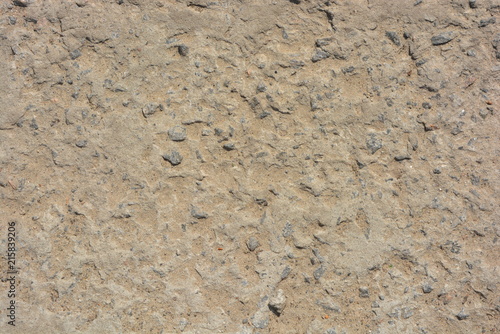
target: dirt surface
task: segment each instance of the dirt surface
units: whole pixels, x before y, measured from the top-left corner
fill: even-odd
[[[171,0],[5,0],[0,2],[0,112],[1,313],[0,333],[492,333],[500,332],[499,190],[500,122],[498,117],[500,61],[499,4],[493,0],[327,1],[309,0],[241,1]],[[9,275],[8,223],[15,223],[15,272]],[[15,327],[8,323],[12,299],[15,303]],[[15,287],[15,296],[8,297],[9,288]]]

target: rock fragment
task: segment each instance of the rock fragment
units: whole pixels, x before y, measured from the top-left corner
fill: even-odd
[[[13,0],[13,4],[16,6],[23,7],[27,7],[35,2],[33,1],[35,0]]]
[[[180,164],[181,163],[183,159],[182,155],[178,152],[174,150],[171,153],[163,155],[163,159],[171,163],[171,165],[175,166]]]
[[[315,53],[312,57],[311,60],[313,63],[317,62],[321,60],[323,60],[329,57],[329,54],[326,52],[320,49],[317,49]]]
[[[184,46],[183,44],[178,46],[178,53],[182,56],[187,56],[189,53],[189,49],[185,44]]]
[[[275,295],[276,296],[271,297],[268,304],[269,308],[272,312],[278,316],[280,316],[285,308],[286,304],[286,298],[284,293],[282,289],[278,289]]]
[[[456,316],[457,319],[460,320],[464,320],[468,318],[470,316],[463,311],[465,310],[461,310]]]
[[[201,210],[194,206],[191,206],[191,208],[190,212],[192,217],[198,219],[204,219],[208,218],[208,214],[206,212],[200,211]]]
[[[488,26],[488,25],[496,23],[496,19],[495,17],[491,17],[493,18],[485,19],[480,20],[480,22],[478,26],[481,28]]]
[[[252,325],[256,328],[260,329],[264,329],[268,326],[269,322],[269,314],[260,308],[252,317],[251,320]]]
[[[184,141],[187,137],[187,135],[186,128],[181,126],[176,126],[168,130],[168,134],[169,138],[173,141],[178,141],[176,142]]]
[[[258,240],[254,237],[253,236],[249,238],[246,243],[247,247],[250,251],[253,251],[260,246],[260,244]]]
[[[71,59],[74,60],[80,57],[81,55],[81,51],[77,49],[74,50],[69,53],[71,54],[69,54]]]
[[[400,46],[401,44],[400,40],[396,32],[388,31],[387,30],[386,35],[396,46]]]
[[[431,285],[429,284],[424,284],[422,287],[422,291],[427,294],[433,291],[433,289]]]
[[[147,118],[151,116],[156,113],[157,110],[163,110],[163,106],[160,104],[152,103],[148,103],[143,107],[142,112],[144,117]]]
[[[232,151],[236,149],[235,145],[232,143],[228,143],[223,145],[223,149],[227,151]]]
[[[371,154],[373,154],[381,148],[382,148],[382,141],[376,138],[375,135],[372,134],[368,140],[366,142],[367,149],[369,150]]]
[[[431,41],[432,45],[436,46],[445,44],[449,42],[455,38],[455,36],[454,32],[450,31],[451,32],[445,32],[438,35],[433,36],[431,39]]]
[[[369,298],[369,289],[366,287],[360,287],[359,290],[359,296],[362,298]]]

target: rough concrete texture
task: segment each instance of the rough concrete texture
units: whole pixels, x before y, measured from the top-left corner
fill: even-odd
[[[1,273],[6,278],[7,221],[17,222],[18,307],[16,328],[6,324],[7,282],[1,282],[1,333],[493,333],[500,331],[499,190],[500,123],[498,114],[500,61],[499,6],[495,0],[350,0],[220,0],[19,0],[0,2],[0,105],[0,151]]]

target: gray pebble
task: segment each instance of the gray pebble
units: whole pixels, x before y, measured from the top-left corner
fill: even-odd
[[[177,151],[173,151],[169,154],[167,154],[163,155],[163,159],[171,163],[171,165],[175,166],[180,164],[181,163],[183,159],[182,155],[178,152]]]
[[[269,316],[268,312],[264,312],[263,310],[259,310],[252,316],[251,321],[252,325],[256,328],[260,329],[264,329],[268,326],[269,322]]]
[[[191,211],[190,209],[191,216],[197,219],[204,219],[208,218],[208,214],[199,210],[197,207],[193,206],[191,206]]]
[[[354,66],[348,66],[350,67],[342,68],[342,73],[345,74],[351,73],[354,72],[355,68]]]
[[[476,0],[469,0],[469,7],[473,9],[477,8],[477,5]]]
[[[250,251],[253,251],[260,246],[260,244],[258,240],[254,237],[253,236],[249,238],[246,243],[247,246]]]
[[[408,307],[404,307],[406,308],[403,308],[401,313],[403,318],[406,319],[407,319],[414,315],[414,313],[412,309]]]
[[[433,290],[432,286],[429,284],[425,284],[423,285],[422,286],[422,291],[427,294],[428,293],[432,292]]]
[[[288,237],[292,235],[294,231],[293,232],[292,224],[290,222],[286,222],[285,227],[284,225],[283,231],[282,233],[283,237]]]
[[[258,91],[256,92],[265,92],[267,89],[266,85],[262,83],[259,83],[256,90]]]
[[[69,53],[71,59],[74,60],[80,57],[81,55],[81,51],[77,49],[72,51],[71,50],[70,55]]]
[[[229,151],[235,150],[236,149],[234,144],[232,143],[228,143],[223,145],[224,150]]]
[[[369,289],[366,287],[360,287],[359,290],[359,296],[362,298],[369,298]]]
[[[468,50],[467,52],[467,56],[472,57],[476,57],[476,51],[474,50]]]
[[[432,107],[433,106],[429,103],[427,102],[423,102],[425,103],[422,103],[422,107],[425,109],[431,109]]]
[[[15,25],[17,22],[17,18],[10,16],[8,18],[10,26],[11,25]]]
[[[26,7],[34,3],[34,0],[13,0],[13,4],[20,7]]]
[[[142,110],[143,116],[146,118],[151,116],[159,109],[163,109],[163,107],[161,105],[153,103],[148,103]]]
[[[486,19],[480,20],[479,27],[485,27],[489,25],[489,24],[493,24],[496,23],[496,19],[497,18],[493,17],[489,19]]]
[[[371,135],[369,139],[366,141],[366,145],[371,154],[373,154],[381,148],[382,148],[382,141],[378,139],[375,138],[375,135]]]
[[[270,298],[268,305],[270,310],[278,316],[280,316],[282,313],[286,305],[286,298],[282,289],[278,289],[276,295]]]
[[[183,44],[178,46],[178,51],[181,56],[187,56],[189,52],[189,48],[185,45],[184,46]]]
[[[280,280],[283,280],[287,278],[291,271],[291,267],[290,266],[286,266],[282,273],[281,274],[280,278],[282,279]]]
[[[395,156],[394,159],[399,162],[400,161],[407,160],[411,160],[411,157],[407,155],[397,155],[399,156]]]
[[[168,134],[169,138],[173,141],[184,141],[187,137],[187,135],[186,128],[185,128],[181,126],[176,126],[168,130]]]
[[[396,32],[388,31],[387,30],[386,35],[396,46],[400,46],[401,44],[400,40]]]
[[[329,54],[326,52],[320,49],[317,49],[314,55],[312,56],[311,61],[313,62],[317,62],[321,60],[325,59],[329,57]]]
[[[451,32],[445,32],[438,35],[432,37],[431,40],[432,45],[441,45],[445,44],[449,42],[455,38],[454,32],[450,31]]]
[[[465,310],[461,310],[456,316],[458,320],[464,320],[468,318],[470,316],[463,311]]]
[[[78,141],[74,144],[78,147],[81,148],[86,147],[88,143],[87,140],[81,140],[79,141]]]
[[[326,270],[322,265],[321,267],[317,268],[313,273],[314,278],[317,280],[318,280],[322,277]]]
[[[337,334],[337,333],[335,329],[336,328],[329,328],[331,329],[327,329],[325,332],[325,334]]]

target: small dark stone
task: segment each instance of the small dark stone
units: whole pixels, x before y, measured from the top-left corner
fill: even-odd
[[[291,267],[290,266],[286,266],[282,273],[281,274],[280,278],[282,279],[280,280],[283,280],[287,278],[291,271]]]
[[[429,284],[426,284],[422,285],[422,291],[427,294],[433,291],[433,289],[431,285]]]
[[[326,52],[320,49],[317,49],[315,53],[311,59],[312,62],[317,62],[321,60],[323,60],[329,57],[330,56],[329,53]]]
[[[294,231],[293,232],[293,227],[291,223],[290,222],[286,222],[285,227],[284,225],[283,231],[282,233],[283,237],[288,237],[292,235]]]
[[[369,289],[366,287],[360,287],[359,290],[359,297],[364,298],[369,298]]]
[[[496,23],[496,19],[497,18],[493,17],[489,19],[486,19],[480,20],[479,27],[485,27],[489,25],[489,24],[493,24]]]
[[[257,116],[261,119],[262,119],[272,114],[268,112],[263,112]]]
[[[435,168],[433,171],[434,174],[441,174],[441,170],[439,168]]]
[[[425,109],[431,109],[432,107],[433,106],[429,103],[427,102],[423,102],[425,103],[422,103],[422,107]]]
[[[39,128],[37,123],[35,119],[33,117],[31,124],[30,123],[30,128],[35,129],[33,130],[38,130]]]
[[[382,141],[378,139],[376,139],[374,135],[370,135],[372,136],[366,141],[366,145],[371,154],[373,154],[381,148],[382,148]]]
[[[411,157],[407,155],[398,155],[397,157],[396,155],[394,159],[397,161],[410,160],[411,160]]]
[[[189,52],[189,48],[185,45],[184,46],[183,44],[178,46],[178,51],[181,56],[187,56]]]
[[[86,147],[88,143],[87,140],[81,140],[79,141],[78,141],[74,144],[78,147],[81,148]]]
[[[77,49],[70,52],[70,57],[73,61],[74,60],[80,57],[81,55],[81,51]]]
[[[449,42],[455,38],[454,32],[450,31],[451,32],[445,32],[438,35],[432,37],[431,40],[432,45],[438,46],[436,45],[441,45],[445,44]]]
[[[473,9],[477,8],[477,5],[476,0],[469,0],[469,7]]]
[[[476,57],[476,51],[474,50],[468,50],[466,54],[468,55],[466,56],[472,57]]]
[[[342,70],[343,73],[346,74],[354,72],[355,68],[356,67],[351,66],[350,67],[344,68]]]
[[[236,149],[234,144],[232,143],[228,143],[223,145],[223,149],[227,151],[231,151]]]
[[[388,31],[387,30],[386,35],[396,46],[400,46],[401,44],[400,40],[396,32]]]
[[[262,83],[259,83],[257,87],[257,92],[265,92],[267,89],[266,85]]]
[[[404,38],[407,39],[411,38],[411,34],[408,32],[404,32],[403,35]]]
[[[464,320],[468,318],[469,316],[468,314],[464,313],[463,309],[461,312],[460,310],[460,314],[459,312],[456,316],[458,320]]]
[[[204,219],[208,218],[208,214],[204,212],[199,211],[199,209],[194,206],[191,206],[191,211],[190,209],[191,216],[197,219]]]
[[[182,155],[178,152],[177,151],[173,151],[169,154],[167,154],[163,155],[163,159],[171,163],[171,165],[175,166],[180,164],[181,163],[183,159]]]
[[[30,5],[35,1],[32,0],[13,0],[13,4],[20,7],[26,7]]]

